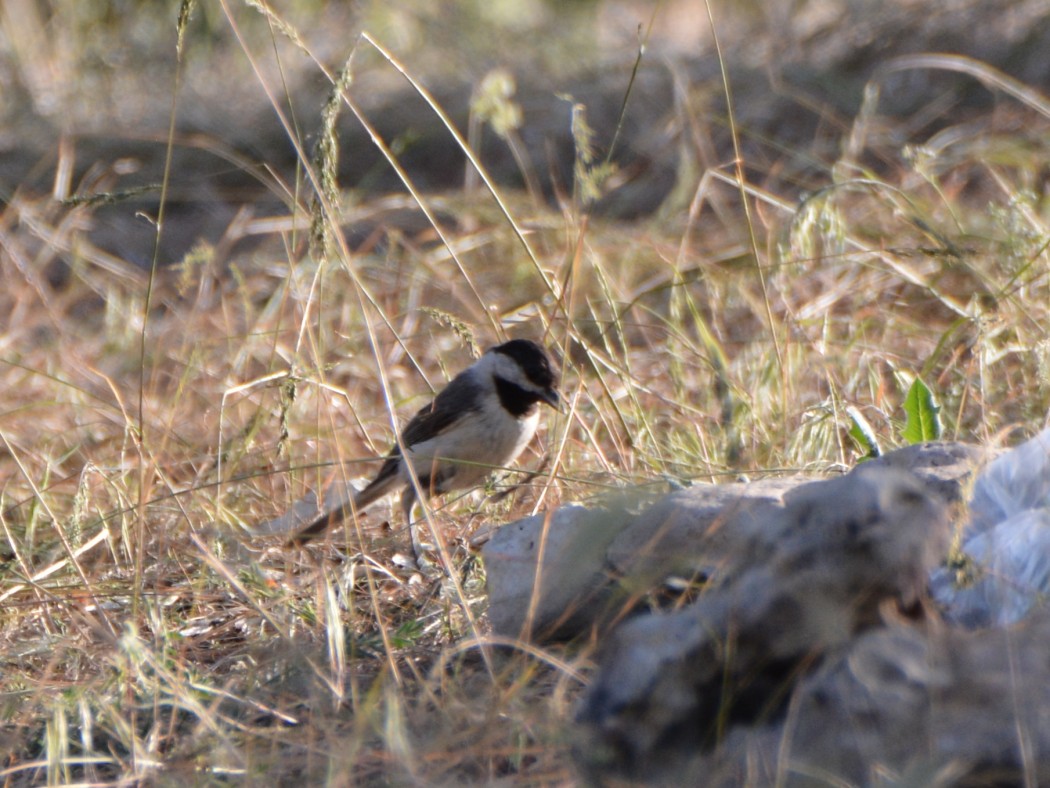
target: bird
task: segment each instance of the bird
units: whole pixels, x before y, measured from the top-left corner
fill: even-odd
[[[412,528],[411,513],[421,491],[424,498],[480,484],[495,468],[507,466],[519,456],[535,434],[539,419],[539,403],[544,403],[559,411],[561,404],[555,367],[543,346],[528,339],[513,339],[488,349],[478,360],[454,377],[431,403],[418,411],[403,429],[400,442],[391,449],[376,476],[365,487],[303,527],[290,538],[289,544],[299,545],[322,534],[352,513],[359,513],[388,494],[401,490],[401,511],[410,530],[417,560],[423,551]],[[409,464],[419,484],[413,482]]]

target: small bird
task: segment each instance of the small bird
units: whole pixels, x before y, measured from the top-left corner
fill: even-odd
[[[539,420],[538,403],[543,402],[558,410],[560,406],[555,370],[545,349],[531,340],[515,339],[488,349],[476,362],[456,376],[435,398],[409,421],[401,435],[401,444],[393,448],[374,479],[345,502],[306,525],[289,540],[294,545],[315,538],[353,512],[359,512],[393,491],[402,490],[401,507],[406,522],[411,526],[411,514],[418,495],[405,459],[409,459],[424,497],[478,484],[497,467],[506,466],[517,458],[534,435]],[[420,547],[413,529],[413,546],[419,559]]]

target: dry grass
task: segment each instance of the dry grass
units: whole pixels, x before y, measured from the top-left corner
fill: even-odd
[[[788,469],[831,470],[855,461],[846,407],[859,408],[887,446],[897,442],[901,402],[912,376],[922,375],[940,399],[949,438],[990,441],[1002,430],[1043,427],[1050,402],[1050,260],[1045,170],[1048,119],[1022,95],[982,118],[978,136],[901,151],[890,146],[876,112],[858,116],[846,154],[825,174],[828,188],[805,201],[761,190],[759,172],[747,184],[752,223],[745,220],[734,167],[712,170],[691,189],[691,206],[674,220],[613,223],[590,217],[569,197],[553,208],[509,192],[501,210],[486,191],[424,195],[442,231],[380,232],[348,250],[336,226],[380,225],[393,209],[422,210],[410,197],[360,198],[328,189],[321,216],[328,246],[308,243],[313,175],[285,185],[297,226],[266,232],[250,251],[219,243],[151,276],[91,248],[79,232],[96,208],[22,190],[7,199],[0,222],[0,517],[3,576],[0,595],[0,775],[6,785],[155,781],[357,783],[573,783],[571,705],[591,666],[591,643],[538,647],[494,641],[486,631],[483,569],[466,544],[477,524],[504,521],[565,501],[587,501],[611,489]],[[392,421],[409,414],[471,358],[470,343],[489,344],[510,333],[542,337],[562,355],[569,414],[550,417],[522,467],[552,456],[549,473],[493,505],[474,493],[435,510],[453,558],[444,579],[431,582],[398,568],[393,556],[408,544],[397,518],[383,507],[325,543],[296,552],[248,538],[247,529],[337,476],[366,476],[392,441]],[[363,39],[357,43],[394,70],[396,63]],[[362,113],[351,86],[340,111]]]

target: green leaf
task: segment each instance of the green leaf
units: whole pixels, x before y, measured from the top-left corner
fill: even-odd
[[[851,437],[865,453],[863,459],[879,457],[882,453],[877,437],[872,427],[859,410],[851,406],[845,410],[851,422],[851,426],[848,433]]]
[[[916,377],[909,390],[905,400],[904,407],[906,414],[906,423],[901,435],[909,444],[914,444],[939,439],[941,435],[941,425],[939,417],[939,408],[931,391],[920,378]]]

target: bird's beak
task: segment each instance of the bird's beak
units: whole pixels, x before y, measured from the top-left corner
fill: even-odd
[[[559,412],[563,412],[561,400],[558,393],[555,389],[551,388],[543,392],[542,397],[543,401]]]

